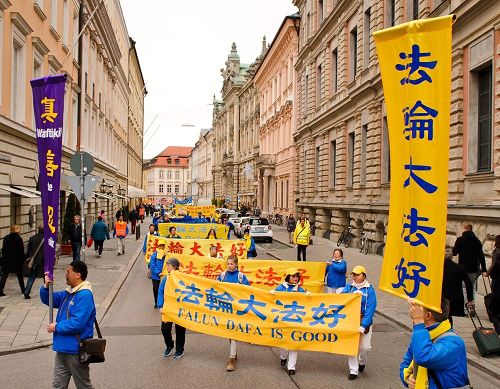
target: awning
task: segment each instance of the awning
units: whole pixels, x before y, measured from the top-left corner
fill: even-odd
[[[114,199],[113,196],[106,194],[105,194],[98,192],[93,192],[93,195],[97,197],[106,198],[104,199],[112,200]]]
[[[15,185],[14,188],[24,191],[29,192],[35,194],[35,195],[40,197],[41,196],[41,192],[33,188],[23,186]]]
[[[0,185],[0,190],[2,190],[20,195],[20,196],[30,198],[38,198],[41,197],[29,191],[24,190],[10,186],[6,185]]]
[[[118,194],[113,195],[116,197],[114,198],[128,199],[126,198],[128,197],[124,196]]]
[[[146,198],[147,196],[146,192],[143,189],[137,188],[133,186],[128,185],[128,197],[133,198]]]

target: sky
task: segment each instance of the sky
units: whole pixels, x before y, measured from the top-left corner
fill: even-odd
[[[154,0],[120,0],[129,35],[135,42],[148,93],[145,98],[144,145],[144,159],[152,158],[168,146],[194,146],[199,137],[200,129],[212,127],[212,103],[214,93],[218,99],[223,84],[220,69],[224,67],[231,48],[232,41],[236,43],[241,63],[252,63],[261,52],[263,35],[270,44],[285,16],[295,13],[297,9],[290,0],[202,0],[180,1]]]

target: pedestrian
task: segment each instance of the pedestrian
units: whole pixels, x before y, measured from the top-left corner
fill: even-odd
[[[287,221],[287,225],[286,227],[288,232],[289,238],[289,243],[293,244],[293,236],[296,226],[297,223],[292,213],[290,216]]]
[[[147,248],[148,237],[151,236],[159,236],[158,230],[157,232],[155,229],[155,225],[150,223],[148,232],[146,235],[144,239],[143,248],[143,253],[146,254]]]
[[[467,307],[474,307],[473,298],[473,287],[466,270],[459,264],[453,262],[453,255],[451,249],[445,249],[442,289],[442,296],[448,300],[449,304],[449,314],[448,319],[453,328],[453,316],[461,317],[465,317],[464,308],[465,306],[462,285],[463,282],[466,286],[467,298]]]
[[[306,249],[310,242],[310,230],[309,226],[304,217],[301,217],[299,221],[296,226],[293,237],[293,243],[297,245],[297,261],[301,261],[301,256],[303,261],[306,261]]]
[[[68,240],[68,244],[71,244],[72,250],[73,261],[80,260],[80,255],[82,244],[82,227],[80,221],[80,215],[74,215],[73,222],[69,228],[68,235],[69,239]]]
[[[448,320],[449,304],[446,298],[442,298],[441,306],[442,314],[417,305],[413,300],[409,298],[410,316],[413,322],[413,331],[410,344],[400,365],[400,378],[405,387],[412,389],[427,388],[431,389],[448,388],[464,388],[469,386],[465,342],[452,329]]]
[[[466,222],[463,227],[464,231],[461,237],[458,237],[453,248],[452,253],[459,256],[458,263],[464,267],[468,273],[475,290],[478,277],[482,272],[484,276],[488,276],[484,255],[481,243],[472,230],[472,225]]]
[[[70,378],[73,377],[76,388],[93,388],[90,378],[89,364],[80,364],[79,356],[80,341],[93,337],[93,329],[96,316],[96,312],[91,285],[87,280],[88,270],[86,264],[82,261],[73,261],[66,269],[66,284],[70,286],[65,290],[53,292],[53,307],[58,309],[56,320],[47,326],[47,331],[53,334],[53,349],[56,353],[54,370],[53,387],[59,389],[68,388]],[[43,304],[49,305],[49,285],[54,281],[49,278],[48,273],[45,273],[45,281],[40,290],[40,298]]]
[[[22,269],[25,259],[24,247],[23,240],[20,235],[21,230],[19,225],[11,225],[10,234],[4,237],[2,248],[2,261],[1,265],[2,269],[2,274],[0,280],[0,297],[5,296],[4,289],[9,273],[14,273],[16,274],[21,291],[21,293],[25,294],[25,287]]]
[[[110,238],[107,225],[103,222],[102,216],[99,216],[97,222],[93,226],[91,232],[91,237],[94,241],[97,247],[96,254],[97,257],[101,257],[103,249],[103,244],[104,240],[109,240]]]
[[[216,232],[217,231],[213,228],[210,228],[210,229],[205,239],[217,239]]]
[[[343,257],[343,252],[341,248],[336,248],[333,252],[332,259],[327,261],[327,265],[325,271],[325,281],[327,288],[327,293],[341,293],[346,285],[346,278],[347,264]]]
[[[37,228],[37,233],[29,238],[27,250],[26,255],[26,259],[34,256],[33,265],[29,271],[27,283],[25,288],[24,295],[25,299],[30,299],[30,295],[32,287],[35,281],[38,274],[43,274],[44,260],[44,252],[43,248],[44,236],[43,237],[44,230],[44,226],[40,224]]]
[[[154,299],[154,309],[158,309],[157,301],[158,293],[160,282],[160,275],[162,271],[165,259],[167,252],[165,249],[165,241],[160,241],[155,252],[151,255],[150,260],[148,264],[148,275],[152,282],[153,293]]]
[[[120,216],[124,216],[124,214],[122,208],[119,208],[116,213],[115,216],[116,221],[118,221],[120,217]]]
[[[178,270],[180,266],[179,260],[175,258],[169,258],[166,265],[168,273],[167,275],[163,275],[159,288],[157,300],[158,308],[162,308],[164,304],[164,295],[165,285],[169,274],[174,271]],[[163,354],[164,357],[169,357],[174,349],[174,341],[172,337],[172,332],[173,322],[163,322],[162,320],[161,329],[166,348]],[[175,350],[174,359],[179,359],[184,355],[184,351],[186,328],[176,323],[175,326],[175,333],[176,337],[175,342]]]
[[[128,234],[128,225],[127,223],[123,221],[123,217],[121,214],[118,221],[115,224],[114,232],[112,237],[116,237],[117,241],[117,255],[125,254],[125,239]]]
[[[99,213],[98,218],[99,216],[101,217],[103,222],[107,222],[106,221],[105,211],[103,210],[102,209]]]
[[[234,283],[238,283],[244,285],[249,285],[248,277],[238,270],[238,259],[236,255],[230,255],[227,259],[227,270],[223,271],[217,278],[217,281],[224,282]],[[228,372],[234,371],[236,367],[237,349],[237,341],[230,339],[230,350],[226,368]]]
[[[366,278],[366,269],[362,266],[355,266],[351,272],[352,278],[352,283],[348,285],[343,289],[342,293],[358,293],[362,295],[361,304],[361,324],[359,328],[360,338],[358,353],[356,356],[351,356],[348,358],[349,370],[348,380],[353,380],[357,378],[358,374],[365,370],[367,362],[367,355],[371,348],[371,344],[373,317],[376,309],[377,303],[375,291]]]
[[[245,246],[247,250],[247,258],[253,258],[257,257],[257,253],[254,239],[251,237],[249,228],[244,231],[244,235],[243,238],[245,242]]]
[[[295,292],[306,293],[306,291],[299,285],[300,281],[300,271],[296,268],[288,268],[286,274],[285,281],[281,284],[274,290],[271,291],[272,295],[276,292]],[[296,375],[296,366],[298,351],[294,350],[280,349],[280,365],[283,367],[287,366],[288,374],[291,375]]]
[[[175,226],[171,226],[169,229],[169,233],[166,237],[166,238],[173,239],[182,239],[182,237],[181,236],[177,234]]]
[[[137,212],[135,208],[134,208],[130,211],[129,215],[129,219],[131,224],[131,233],[134,234],[135,234],[136,227],[137,221],[139,218],[138,212]]]
[[[141,205],[139,209],[139,218],[141,222],[141,224],[143,223],[145,216],[145,209],[144,205]]]
[[[497,235],[495,238],[494,248],[491,256],[492,258],[491,264],[488,270],[488,273],[492,282],[492,298],[488,308],[487,306],[488,311],[492,317],[492,322],[498,334],[500,334],[500,235]]]

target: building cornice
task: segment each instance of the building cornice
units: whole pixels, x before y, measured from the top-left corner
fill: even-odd
[[[12,23],[26,36],[27,36],[33,32],[33,30],[21,15],[17,12],[12,12],[10,15]]]
[[[9,0],[0,0],[0,10],[4,10],[11,6],[12,5]]]
[[[40,37],[34,36],[32,36],[32,44],[40,54],[44,55],[48,54],[49,50],[49,49],[43,42]]]

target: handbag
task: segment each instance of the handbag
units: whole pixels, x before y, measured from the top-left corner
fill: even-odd
[[[87,246],[89,249],[92,245],[94,241],[94,240],[93,238],[89,238],[87,242]]]
[[[44,242],[44,241],[43,237],[40,243],[32,256],[28,257],[25,261],[23,265],[23,276],[24,276],[28,277],[30,274],[33,268],[35,260]]]
[[[79,360],[80,364],[101,363],[105,361],[105,357],[104,355],[106,344],[106,339],[103,339],[96,319],[94,322],[98,336],[98,338],[91,338],[82,340],[77,336],[80,341],[79,354]]]

